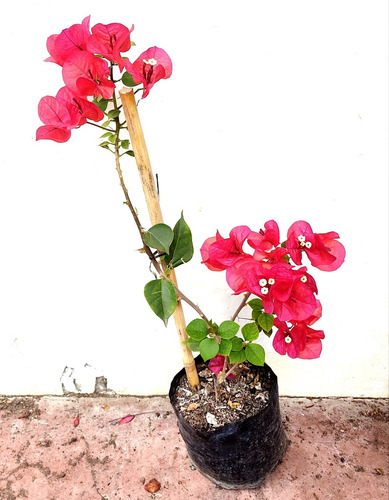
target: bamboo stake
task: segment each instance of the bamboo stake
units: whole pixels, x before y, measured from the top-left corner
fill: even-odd
[[[163,222],[162,214],[155,182],[139,116],[136,104],[133,90],[128,88],[124,88],[119,91],[121,99],[124,113],[139,173],[150,218],[152,225]],[[174,313],[174,318],[180,345],[183,362],[189,384],[193,387],[199,387],[199,380],[192,352],[189,350],[184,342],[188,337],[186,333],[186,325],[181,300],[178,299],[177,306]],[[171,270],[169,277],[175,286],[177,286],[177,282],[174,270]],[[162,260],[162,266],[165,270],[166,268]]]

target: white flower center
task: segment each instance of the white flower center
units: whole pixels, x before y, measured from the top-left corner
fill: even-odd
[[[303,283],[306,283],[307,281],[307,277],[305,276],[303,276],[300,278]]]
[[[155,58],[150,58],[149,60],[145,60],[144,58],[143,62],[146,64],[150,64],[149,65],[153,66],[157,64],[157,60],[153,59]]]
[[[261,293],[264,295],[267,295],[269,291],[270,290],[266,287],[262,287],[261,289]]]
[[[288,335],[287,335],[284,340],[286,341],[284,342],[288,344],[292,342],[292,338]]]
[[[275,282],[276,281],[272,278],[268,278],[270,279],[268,281],[269,285],[273,285]]]
[[[312,247],[312,243],[310,241],[306,241],[306,239],[304,235],[300,235],[299,234],[298,239],[300,246],[300,248],[304,248],[310,249]]]
[[[265,287],[267,284],[267,280],[263,278],[259,280],[259,284],[261,287]]]

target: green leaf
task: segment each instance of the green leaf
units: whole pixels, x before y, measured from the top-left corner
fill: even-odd
[[[265,361],[265,351],[261,345],[253,343],[251,343],[246,346],[246,351],[245,349],[247,360],[252,364],[258,366],[263,366]]]
[[[230,340],[225,339],[221,339],[221,341],[219,345],[219,354],[225,356],[229,356],[230,353],[232,349],[232,344]]]
[[[263,304],[261,299],[257,298],[249,301],[247,303],[250,307],[254,309],[254,308],[258,309],[263,309]]]
[[[262,313],[258,318],[258,322],[260,326],[265,332],[269,332],[272,328],[273,327],[274,319],[273,315],[266,313]]]
[[[147,283],[144,289],[144,294],[146,299],[154,313],[163,320],[166,327],[168,319],[173,313],[176,307],[177,299],[174,288],[171,282],[165,279],[157,279]]]
[[[112,110],[110,110],[107,115],[110,120],[115,118],[119,116],[120,114],[120,110],[114,109]]]
[[[270,338],[271,337],[273,333],[273,329],[272,329],[268,332],[264,331],[264,334],[268,337]]]
[[[196,352],[200,351],[200,341],[189,338],[185,341],[184,342],[191,351],[195,351]]]
[[[221,338],[226,339],[230,339],[234,337],[239,330],[239,325],[232,321],[228,320],[221,323],[218,329],[218,333]]]
[[[263,309],[263,304],[261,299],[257,298],[258,299],[252,299],[252,300],[248,302],[248,304],[252,309],[252,319],[257,320],[258,316],[262,313]]]
[[[141,83],[135,83],[133,79],[132,75],[125,71],[122,77],[122,84],[128,87],[133,87],[138,85]]]
[[[167,224],[160,223],[153,226],[147,231],[143,235],[144,241],[149,247],[160,250],[167,253],[171,244],[173,240],[173,231]]]
[[[101,126],[104,128],[106,128],[110,125],[111,121],[109,120],[106,121],[101,124]]]
[[[241,351],[231,351],[230,355],[229,356],[230,361],[232,364],[236,364],[244,362],[246,359],[246,355],[244,350],[239,350]]]
[[[200,340],[204,339],[207,335],[208,334],[207,323],[202,319],[198,318],[193,320],[186,326],[186,331],[189,336],[190,337],[195,340]]]
[[[108,105],[108,100],[100,98],[101,99],[97,98],[93,100],[93,103],[97,105],[102,111],[105,111]]]
[[[210,338],[204,338],[200,343],[200,353],[204,361],[206,361],[214,357],[218,354],[219,350],[219,346],[218,342],[214,339]]]
[[[128,150],[130,151],[127,151],[123,154],[126,154],[130,156],[134,157],[135,155],[133,150]]]
[[[165,259],[166,263],[171,266],[175,268],[182,264],[188,262],[192,258],[193,254],[193,247],[191,230],[185,221],[182,214],[181,217],[173,229],[174,235],[173,241],[170,247],[169,254]]]
[[[259,335],[259,331],[258,326],[254,323],[248,323],[242,327],[242,334],[245,340],[248,341],[252,341],[257,339]]]
[[[124,149],[128,149],[130,145],[130,143],[128,139],[126,139],[121,141],[120,146]]]
[[[239,351],[243,349],[243,344],[242,339],[241,339],[237,337],[233,337],[231,340],[232,346],[232,351]]]

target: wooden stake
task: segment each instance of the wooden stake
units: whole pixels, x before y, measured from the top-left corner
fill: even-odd
[[[124,113],[138,169],[151,222],[151,226],[163,222],[163,219],[156,186],[146,145],[140,121],[133,90],[129,88],[124,88],[119,92],[121,99]],[[192,352],[189,350],[184,342],[188,337],[186,333],[186,324],[181,301],[179,299],[174,314],[174,318],[181,350],[183,362],[189,384],[193,387],[199,387],[199,380]],[[172,282],[177,286],[177,282],[174,270],[172,270],[169,275]],[[162,260],[162,267],[166,270],[166,266]]]

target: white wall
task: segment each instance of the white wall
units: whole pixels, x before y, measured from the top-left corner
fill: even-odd
[[[10,3],[0,34],[3,48],[0,195],[0,394],[62,394],[61,378],[68,390],[74,389],[73,378],[85,392],[93,391],[95,376],[107,376],[109,387],[118,392],[134,394],[166,393],[172,376],[181,366],[173,320],[166,330],[143,299],[143,285],[151,278],[145,258],[136,252],[140,244],[118,184],[112,155],[98,148],[98,129],[86,126],[73,133],[70,141],[65,144],[34,140],[38,125],[37,103],[44,94],[54,95],[61,84],[60,68],[46,62],[46,37],[92,14],[91,24],[115,22],[135,24],[133,58],[153,44],[167,49],[175,64],[172,79],[157,84],[139,108],[153,169],[158,173],[165,221],[173,225],[182,210],[193,231],[196,254],[192,263],[177,270],[180,287],[216,321],[226,319],[240,299],[231,296],[222,273],[210,273],[200,262],[199,247],[217,228],[225,236],[234,225],[245,224],[257,231],[268,218],[277,220],[284,235],[291,222],[306,218],[317,232],[338,231],[347,250],[347,260],[337,273],[316,273],[324,316],[317,325],[327,333],[321,359],[308,361],[278,356],[267,341],[268,362],[279,375],[280,394],[302,396],[386,396],[388,392],[387,263],[387,104],[387,4],[385,0],[227,1],[116,1],[111,7],[99,0],[61,3],[42,1]],[[123,170],[145,227],[148,223],[134,160],[129,158]],[[186,309],[187,321],[196,316]]]

